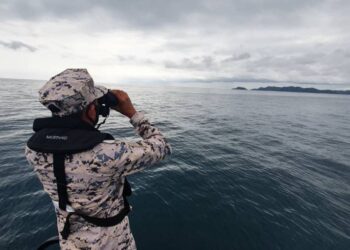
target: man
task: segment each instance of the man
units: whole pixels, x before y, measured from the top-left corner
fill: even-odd
[[[130,229],[127,214],[130,208],[126,198],[131,192],[125,176],[143,169],[159,161],[172,152],[170,146],[157,128],[150,124],[143,114],[136,111],[126,93],[120,90],[113,90],[109,92],[106,88],[94,86],[93,81],[86,69],[67,69],[49,80],[39,91],[39,101],[52,111],[52,117],[34,120],[33,128],[36,133],[29,139],[25,152],[28,161],[33,167],[45,190],[54,202],[61,249],[136,249],[136,245]],[[130,142],[114,140],[112,136],[101,132],[94,128],[98,121],[98,117],[103,108],[98,100],[107,96],[116,98],[118,104],[111,108],[130,118],[131,123],[143,140],[136,142]]]

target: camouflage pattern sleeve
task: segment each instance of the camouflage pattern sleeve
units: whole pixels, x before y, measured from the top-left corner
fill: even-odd
[[[136,142],[130,142],[126,144],[128,155],[124,163],[123,175],[128,175],[141,170],[165,158],[166,155],[170,155],[172,151],[171,147],[165,138],[163,134],[146,119],[142,113],[138,112],[130,119],[130,123],[135,127],[136,132],[144,139]]]

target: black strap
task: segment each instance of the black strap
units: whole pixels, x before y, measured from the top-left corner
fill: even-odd
[[[52,237],[48,239],[40,245],[37,249],[38,250],[43,250],[50,246],[54,244],[58,244],[59,242],[59,237],[57,236],[53,236],[55,237]]]
[[[123,189],[123,193],[124,207],[118,214],[112,217],[104,218],[100,218],[92,217],[75,212],[68,213],[68,214],[65,220],[64,228],[60,233],[63,239],[66,241],[70,233],[70,216],[75,215],[80,216],[90,223],[100,227],[108,227],[116,225],[120,223],[131,210],[131,209],[126,197],[132,195],[132,190],[130,185],[126,177],[125,178]],[[67,190],[67,184],[65,176],[64,155],[62,154],[53,154],[53,160],[54,172],[56,179],[57,183],[57,187],[59,199],[59,205],[60,209],[65,209],[67,204],[69,204]],[[38,250],[45,250],[48,246],[59,243],[58,237],[53,237],[42,243],[38,248]]]
[[[126,197],[131,195],[132,191],[129,183],[125,177],[123,192],[124,207],[117,215],[110,217],[106,218],[102,218],[92,217],[76,212],[71,212],[66,216],[64,227],[62,231],[60,232],[63,239],[67,239],[70,233],[70,217],[73,215],[77,215],[83,218],[88,222],[100,227],[108,227],[113,226],[119,224],[130,211],[130,206],[126,198]],[[68,200],[67,185],[66,177],[65,172],[65,155],[56,153],[53,156],[53,164],[54,174],[56,179],[57,185],[57,189],[59,201],[59,208],[65,211],[67,204],[70,204]]]
[[[68,237],[70,233],[70,218],[73,214],[77,214],[75,213],[68,213],[67,218],[66,216],[64,227],[62,231],[60,233],[63,239],[66,240],[67,240]]]
[[[59,201],[59,208],[63,210],[66,210],[66,204],[70,204],[68,200],[67,185],[65,171],[65,163],[64,165],[65,155],[63,154],[53,154],[53,164],[54,174],[56,179],[57,185],[57,189]]]
[[[92,217],[80,214],[77,214],[82,217],[86,220],[86,221],[99,227],[108,227],[113,226],[119,224],[130,211],[130,206],[126,207],[124,207],[118,214],[112,217],[104,218],[100,218]]]
[[[66,241],[70,233],[70,218],[72,215],[76,215],[81,217],[88,222],[95,225],[95,226],[104,227],[108,227],[116,225],[120,223],[130,211],[131,211],[130,206],[125,196],[123,194],[124,204],[124,208],[116,215],[112,217],[104,218],[91,217],[86,215],[75,212],[68,213],[67,217],[66,218],[63,230],[60,232],[63,239]]]
[[[123,194],[122,194],[124,198],[124,203],[127,202],[126,197],[130,196],[132,195],[132,191],[131,186],[126,177],[124,177],[124,183],[123,190]]]

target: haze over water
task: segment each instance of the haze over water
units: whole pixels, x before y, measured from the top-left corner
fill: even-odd
[[[230,85],[211,84],[211,88],[201,88],[200,84],[189,87],[144,85],[122,86],[129,94],[137,109],[145,111],[147,115],[165,134],[172,145],[174,153],[168,160],[130,178],[134,192],[130,202],[134,208],[130,215],[131,227],[139,249],[346,249],[350,249],[350,133],[350,97],[338,95],[232,91]],[[31,133],[32,119],[49,115],[37,100],[37,91],[43,82],[36,81],[0,79],[0,111],[0,225],[0,249],[33,249],[47,238],[56,234],[56,225],[53,207],[49,198],[43,191],[40,183],[24,158],[24,146]],[[114,113],[103,128],[119,139],[137,139],[127,119]]]

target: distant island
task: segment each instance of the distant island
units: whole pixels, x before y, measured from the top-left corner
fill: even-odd
[[[242,87],[235,87],[237,88],[233,88],[233,90],[248,90],[246,88]]]
[[[256,89],[252,89],[252,90],[263,91],[272,91],[291,92],[312,93],[316,93],[335,94],[341,94],[350,95],[350,90],[341,91],[339,90],[321,90],[314,88],[305,88],[292,86],[284,87],[279,87],[270,86],[266,87],[261,87]]]
[[[283,87],[267,86],[269,87],[262,87],[253,89],[251,90],[258,91],[271,91],[288,92],[307,93],[316,93],[333,94],[337,94],[350,95],[350,90],[343,90],[345,91],[337,90],[321,90],[314,88],[305,88],[293,86]],[[247,90],[246,88],[242,87],[236,87],[231,89],[235,90]]]

